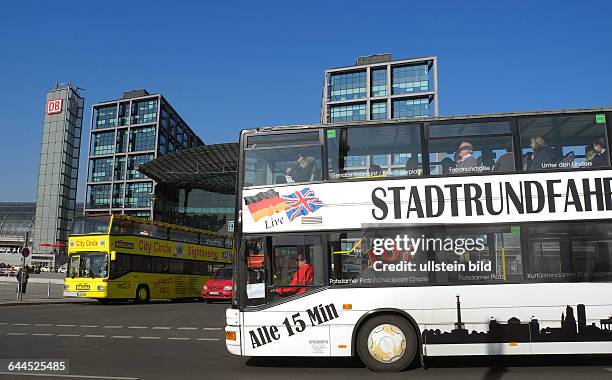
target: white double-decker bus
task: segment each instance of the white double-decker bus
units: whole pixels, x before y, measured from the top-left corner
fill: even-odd
[[[246,356],[358,356],[369,368],[379,371],[397,371],[428,357],[474,355],[612,354],[612,176],[608,149],[610,136],[606,121],[612,119],[612,109],[583,110],[425,119],[416,121],[388,121],[266,128],[242,131],[237,194],[235,290],[232,308],[227,310],[226,345],[231,353]]]

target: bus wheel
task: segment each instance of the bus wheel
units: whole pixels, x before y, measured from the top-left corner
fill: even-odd
[[[150,295],[148,287],[145,285],[139,285],[136,290],[136,297],[134,298],[134,302],[137,303],[148,303],[150,300]]]
[[[393,315],[386,315],[372,318],[364,323],[360,329],[357,336],[357,352],[360,358],[368,368],[374,371],[381,372],[395,372],[404,370],[413,362],[418,352],[418,341],[416,333],[411,324],[405,319],[401,317]]]

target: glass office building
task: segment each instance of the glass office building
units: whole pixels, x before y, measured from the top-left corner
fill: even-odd
[[[75,208],[79,163],[79,158],[84,102],[84,98],[79,95],[79,89],[69,83],[56,86],[47,93],[41,148],[37,190],[35,221],[32,231],[32,222],[27,226],[33,233],[33,243],[31,259],[32,264],[45,266],[54,265],[57,251],[50,245],[61,246],[66,244],[75,212]]]
[[[84,213],[88,215],[97,214],[120,213],[150,219],[154,215],[156,183],[137,170],[140,166],[156,158],[178,151],[203,144],[201,140],[161,94],[149,94],[145,89],[125,92],[121,99],[95,104],[92,108],[92,112],[87,169],[86,196]]]
[[[418,119],[438,116],[437,66],[437,57],[431,57],[408,59],[393,61],[390,53],[358,58],[355,66],[342,67],[331,69],[325,71],[321,118],[321,123],[334,123],[376,120],[401,119]]]
[[[224,144],[204,145],[184,150],[175,154],[161,157],[140,166],[139,171],[154,179],[157,183],[155,195],[154,219],[176,224],[220,232],[233,232],[235,205],[235,192],[236,174],[239,148],[237,143],[226,143]]]

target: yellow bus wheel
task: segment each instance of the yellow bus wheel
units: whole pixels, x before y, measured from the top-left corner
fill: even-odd
[[[150,293],[148,287],[145,285],[139,285],[136,290],[136,295],[134,299],[135,304],[136,303],[148,303],[150,300]]]

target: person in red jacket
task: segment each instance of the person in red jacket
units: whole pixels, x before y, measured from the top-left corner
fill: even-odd
[[[298,268],[293,274],[291,282],[287,285],[292,286],[298,286],[309,285],[313,283],[314,270],[312,266],[306,262],[304,256],[300,254],[297,257]],[[298,294],[302,293],[307,289],[303,288],[291,287],[293,288],[276,288],[275,292],[280,295],[287,295]]]

